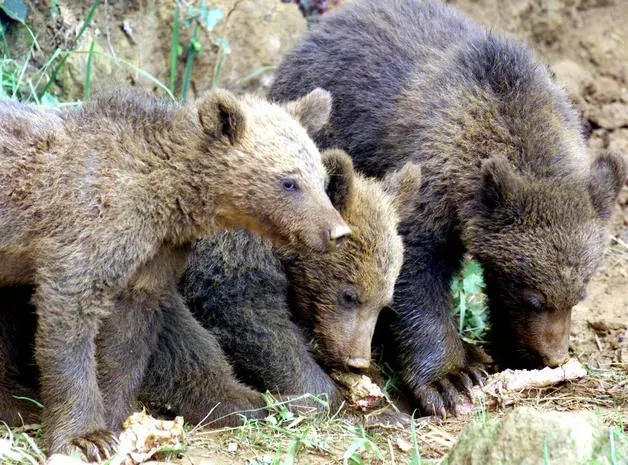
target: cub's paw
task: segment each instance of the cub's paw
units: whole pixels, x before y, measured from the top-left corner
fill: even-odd
[[[53,453],[71,456],[78,456],[82,459],[88,462],[102,462],[111,458],[115,455],[119,444],[118,440],[115,434],[108,430],[97,430],[81,436],[74,437],[61,446],[54,449]]]
[[[436,416],[444,418],[449,414],[456,414],[458,404],[464,395],[468,401],[473,401],[473,385],[482,385],[487,376],[492,361],[484,351],[470,344],[465,344],[466,360],[466,365],[414,390],[414,395],[423,414]]]

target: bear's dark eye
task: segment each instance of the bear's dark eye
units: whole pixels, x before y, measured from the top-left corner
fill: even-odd
[[[543,310],[544,306],[545,306],[546,302],[545,296],[539,292],[530,290],[524,290],[524,299],[526,304],[530,307],[535,310]]]
[[[354,290],[350,289],[349,289],[342,291],[341,297],[342,301],[343,304],[348,307],[353,307],[357,306],[358,302],[358,298],[357,294]]]
[[[296,181],[297,180],[290,179],[286,179],[282,181],[282,186],[283,190],[290,192],[293,192],[299,190],[299,187]]]

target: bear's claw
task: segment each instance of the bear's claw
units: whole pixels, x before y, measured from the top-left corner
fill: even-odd
[[[64,445],[58,448],[55,452],[65,455],[72,455],[77,452],[81,458],[89,462],[99,462],[110,459],[115,455],[119,443],[117,437],[110,430],[97,430],[81,436],[78,436],[71,439]]]

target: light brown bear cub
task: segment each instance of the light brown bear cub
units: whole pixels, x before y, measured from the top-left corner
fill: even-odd
[[[177,106],[140,92],[120,91],[76,109],[63,112],[39,109],[10,101],[0,103],[0,286],[34,284],[37,313],[36,358],[41,374],[44,430],[50,453],[70,451],[77,448],[90,460],[109,456],[115,448],[114,430],[126,415],[156,341],[161,317],[159,303],[177,293],[176,285],[192,241],[217,229],[245,228],[279,241],[299,241],[317,250],[324,250],[351,231],[325,195],[327,177],[320,155],[303,126],[315,131],[325,124],[330,112],[330,96],[318,89],[299,100],[280,106],[250,97],[238,99],[226,91],[215,91],[191,106]],[[124,315],[133,331],[101,325],[102,320],[116,313]],[[97,367],[97,360],[106,360],[107,367]],[[133,353],[132,367],[127,363]]]

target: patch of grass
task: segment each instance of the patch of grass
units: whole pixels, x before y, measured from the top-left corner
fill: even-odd
[[[4,424],[0,424],[0,462],[4,465],[37,465],[41,463],[45,460],[45,455],[42,450],[40,443],[41,429],[17,428],[11,429]]]
[[[249,465],[336,464],[341,465],[392,464],[405,465],[416,464],[427,465],[435,462],[421,457],[419,443],[425,439],[429,441],[433,433],[431,424],[423,421],[412,426],[411,430],[382,429],[366,430],[359,419],[328,410],[324,399],[318,399],[322,408],[300,408],[298,414],[288,408],[286,402],[275,402],[268,405],[270,413],[265,419],[247,419],[241,427],[210,430],[195,427],[188,437],[192,454],[197,450],[209,455],[219,462],[245,463]],[[315,396],[302,396],[290,402],[298,405],[304,401],[310,405],[317,402]],[[399,443],[410,444],[410,448],[400,448]]]
[[[487,309],[486,298],[484,291],[485,286],[482,269],[479,263],[472,259],[466,260],[460,274],[452,280],[451,288],[454,304],[454,314],[459,324],[458,330],[462,339],[470,343],[478,343],[484,341],[484,337],[488,329]]]
[[[94,0],[94,1],[77,35],[72,42],[68,50],[61,53],[61,59],[57,65],[54,68],[50,77],[38,95],[40,100],[50,87],[56,80],[57,75],[64,65],[71,53],[89,25],[100,3],[100,0]]]

